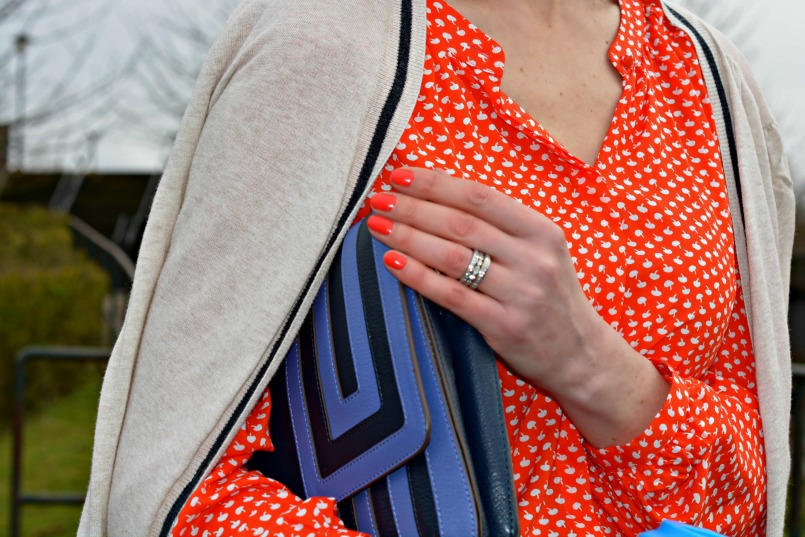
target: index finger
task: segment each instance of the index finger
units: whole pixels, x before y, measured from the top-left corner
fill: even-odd
[[[420,168],[405,168],[395,169],[390,176],[391,185],[397,190],[411,196],[459,209],[485,221],[511,236],[526,237],[538,232],[548,223],[553,224],[547,217],[493,188],[474,181],[457,179],[443,171]]]

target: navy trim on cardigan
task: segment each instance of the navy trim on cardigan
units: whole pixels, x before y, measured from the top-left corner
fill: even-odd
[[[669,6],[665,7],[683,24],[698,41],[713,77],[724,119],[728,145],[730,153],[730,163],[738,195],[740,216],[742,224],[744,223],[743,196],[737,157],[737,148],[733,128],[733,124],[726,93],[718,68],[715,57],[709,43],[688,19]],[[728,164],[722,159],[723,165]]]
[[[413,13],[412,0],[401,0],[400,31],[396,71],[390,90],[380,115],[354,190],[349,200],[349,208],[343,212],[336,226],[337,231],[331,235],[322,254],[317,261],[316,266],[321,267],[325,259],[336,246],[336,242],[341,230],[350,224],[351,211],[363,198],[363,193],[373,179],[372,172],[376,164],[389,128],[402,96],[408,76],[408,67],[412,35]],[[287,336],[292,320],[297,317],[304,297],[311,294],[315,272],[310,275],[297,299],[280,331],[275,343],[260,370],[213,444],[204,460],[190,481],[184,488],[170,510],[162,526],[160,537],[169,537],[170,531],[181,510],[199,484],[207,468],[213,464],[213,455],[220,449],[229,433],[247,410],[246,403],[255,393],[261,380],[265,376],[270,364],[275,360],[278,347]]]

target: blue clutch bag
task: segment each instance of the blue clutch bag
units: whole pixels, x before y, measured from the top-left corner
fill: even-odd
[[[353,529],[380,536],[518,536],[519,530],[510,453],[494,353],[475,329],[398,282],[383,265],[382,256],[388,249],[370,236],[365,222],[351,228],[284,364],[270,384],[272,400],[270,431],[276,450],[255,452],[247,466],[279,481],[300,497],[323,496],[336,498],[342,520]]]

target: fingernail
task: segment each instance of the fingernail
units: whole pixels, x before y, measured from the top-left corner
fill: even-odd
[[[386,265],[388,267],[395,270],[401,270],[405,267],[407,263],[407,259],[401,254],[395,251],[388,251],[384,256],[384,262]]]
[[[414,173],[408,169],[398,168],[393,171],[390,175],[390,181],[396,185],[404,187],[408,187],[413,183],[414,179]]]
[[[382,216],[376,215],[371,215],[368,220],[367,224],[369,228],[373,231],[382,235],[389,235],[391,232],[394,226],[393,222],[389,219]]]
[[[396,204],[397,198],[393,195],[385,193],[375,193],[370,199],[371,207],[375,210],[387,212],[392,210]]]

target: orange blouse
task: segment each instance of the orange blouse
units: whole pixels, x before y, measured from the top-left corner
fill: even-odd
[[[694,47],[685,33],[666,21],[659,0],[620,0],[621,24],[608,56],[623,79],[623,93],[596,162],[591,167],[570,153],[500,89],[505,57],[501,47],[442,0],[428,0],[428,30],[424,77],[418,102],[404,133],[373,190],[389,190],[388,173],[403,165],[445,169],[454,176],[487,184],[544,213],[564,229],[582,288],[599,314],[673,383],[665,405],[642,435],[627,444],[605,449],[590,447],[551,397],[499,367],[523,535],[570,536],[633,535],[654,528],[665,518],[701,525],[733,537],[762,536],[765,525],[765,471],[753,356],[735,256],[730,210],[713,116]],[[172,536],[357,535],[340,524],[333,499],[298,499],[282,485],[243,467],[254,451],[272,449],[267,427],[271,404],[267,391],[209,477],[199,486],[180,514]],[[358,218],[369,213],[366,203]]]

